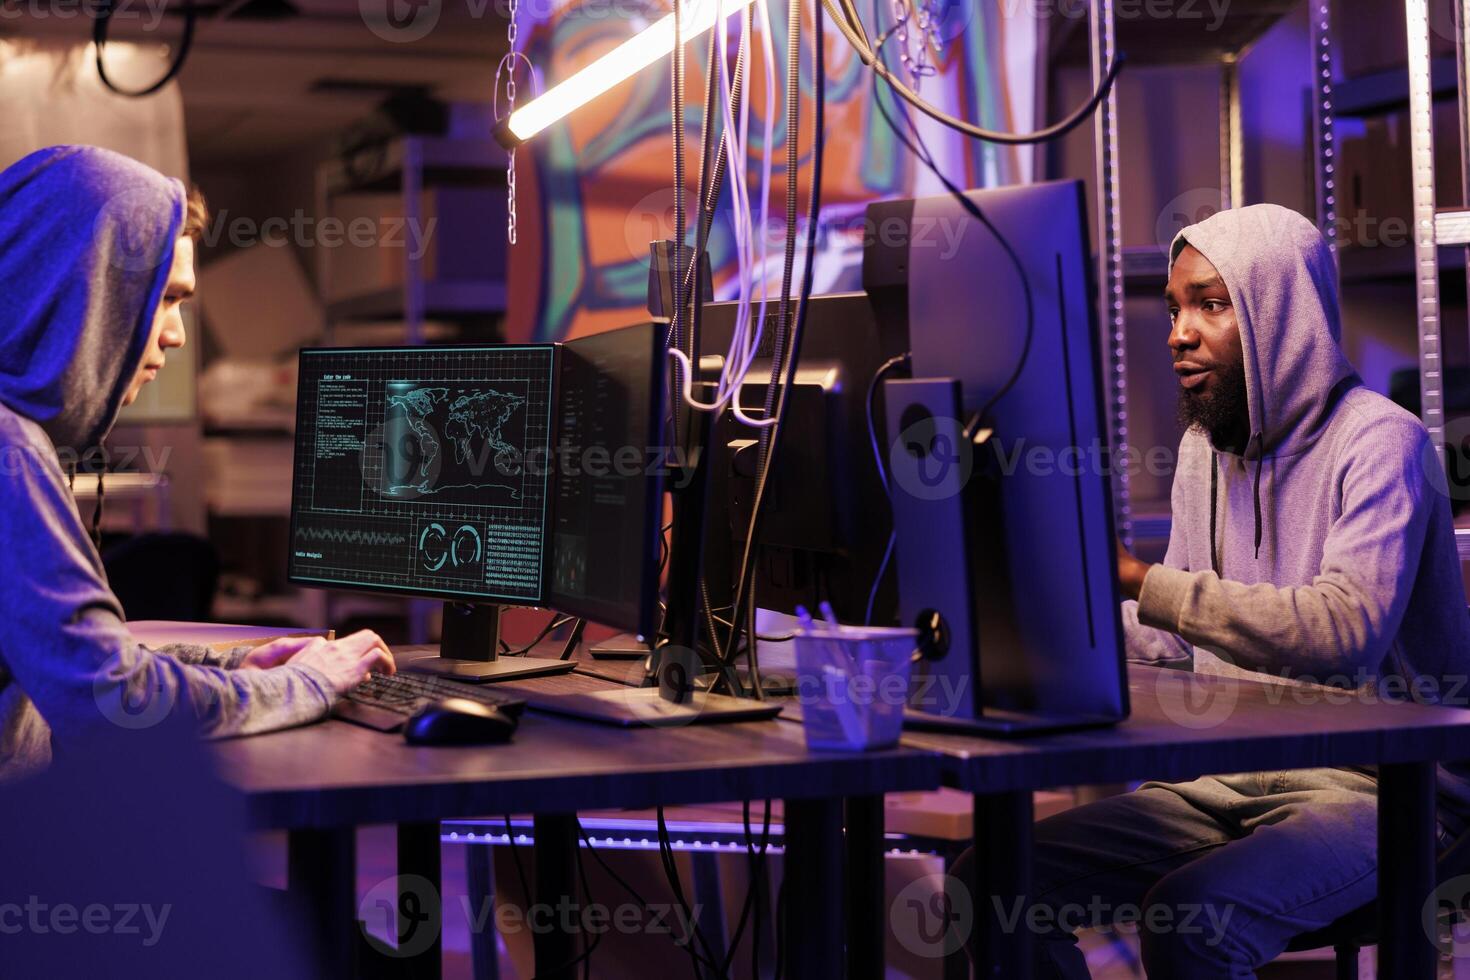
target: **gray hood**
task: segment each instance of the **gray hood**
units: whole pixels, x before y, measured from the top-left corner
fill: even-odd
[[[41,425],[56,447],[82,451],[98,443],[112,427],[129,383],[138,367],[173,260],[174,245],[182,226],[186,196],[184,185],[116,152],[88,146],[57,146],[34,152],[0,173],[0,403]]]
[[[1269,203],[1222,211],[1179,232],[1170,249],[1170,269],[1185,245],[1191,245],[1213,264],[1227,286],[1241,336],[1250,430],[1244,457],[1255,462],[1253,485],[1255,555],[1259,558],[1264,524],[1260,469],[1264,458],[1298,455],[1317,439],[1340,395],[1361,382],[1341,350],[1336,266],[1330,249],[1317,227],[1299,213]],[[1215,502],[1218,490],[1218,465],[1211,462],[1211,542],[1215,540]]]
[[[1338,394],[1359,380],[1341,350],[1336,266],[1330,249],[1316,226],[1297,212],[1269,203],[1222,211],[1181,231],[1172,244],[1170,266],[1186,245],[1192,245],[1214,265],[1227,287],[1241,332],[1251,436],[1245,457],[1294,455],[1308,448],[1317,436]]]

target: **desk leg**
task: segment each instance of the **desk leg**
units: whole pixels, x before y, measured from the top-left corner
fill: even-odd
[[[1025,910],[1031,891],[1034,809],[1030,791],[976,796],[974,801],[975,875],[971,890],[977,904],[974,917],[977,980],[1031,980],[1033,961],[1033,938],[1025,926]],[[1019,901],[1021,916],[1015,919]],[[1014,920],[1009,931],[1004,923]]]
[[[472,969],[471,976],[476,980],[500,980],[498,957],[498,936],[494,914],[495,892],[493,850],[488,844],[481,846],[471,844],[464,847],[471,916],[470,944]]]
[[[846,929],[848,976],[858,980],[882,980],[885,973],[885,939],[888,926],[885,915],[884,834],[884,798],[880,795],[846,799],[847,920]]]
[[[1435,767],[1432,763],[1382,765],[1379,770],[1379,861],[1378,872],[1380,932],[1378,977],[1393,980],[1433,980],[1437,964],[1437,950],[1421,924],[1421,910],[1435,888],[1436,836],[1435,809],[1436,802]]]
[[[437,821],[399,824],[397,830],[397,864],[400,883],[407,886],[400,888],[398,900],[401,917],[399,943],[402,953],[413,953],[403,958],[401,975],[412,980],[438,980],[442,975],[442,923],[443,893],[441,867],[440,828]],[[426,947],[422,940],[414,942],[417,935],[432,936]]]
[[[296,829],[289,832],[287,850],[288,886],[297,907],[307,912],[321,961],[320,976],[334,978],[356,978],[359,974],[359,948],[362,938],[357,918],[355,886],[356,827],[326,829]]]
[[[843,927],[845,902],[851,897],[843,876],[843,807],[840,799],[786,800],[784,811],[785,838],[784,887],[784,943],[786,947],[785,976],[807,980],[836,980],[844,975]]]
[[[576,874],[579,840],[575,813],[534,816],[534,884],[533,911],[537,913],[533,922],[551,920],[553,928],[535,931],[533,940],[536,980],[575,980],[579,966],[572,963],[578,956],[578,933],[565,931],[562,926],[569,909],[577,909]]]
[[[717,853],[695,851],[690,856],[693,902],[697,911],[694,918],[710,958],[716,963],[723,963],[729,954],[724,905]],[[699,973],[710,980],[716,980],[721,974],[705,965]]]

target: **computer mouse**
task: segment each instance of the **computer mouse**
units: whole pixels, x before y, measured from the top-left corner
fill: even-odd
[[[468,699],[452,697],[423,706],[408,719],[403,730],[405,739],[409,744],[456,746],[508,743],[518,726],[517,719],[499,708]]]

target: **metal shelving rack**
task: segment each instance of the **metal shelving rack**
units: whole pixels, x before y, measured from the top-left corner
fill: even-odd
[[[1330,0],[1303,0],[1308,5],[1312,67],[1311,132],[1316,220],[1329,244],[1337,251],[1338,159],[1333,120],[1338,112],[1366,114],[1408,102],[1413,176],[1413,279],[1415,283],[1422,419],[1442,458],[1446,439],[1439,280],[1452,248],[1464,248],[1463,262],[1470,278],[1470,31],[1470,0],[1456,0],[1455,59],[1431,57],[1429,0],[1404,0],[1408,37],[1407,74],[1390,71],[1337,83],[1334,77],[1335,54]],[[1123,294],[1127,281],[1162,279],[1166,263],[1156,249],[1123,249],[1119,232],[1118,121],[1115,96],[1110,95],[1099,110],[1095,125],[1100,323],[1113,444],[1125,445],[1128,432]],[[1464,210],[1437,210],[1433,164],[1433,101],[1453,90],[1457,94],[1461,134],[1462,184],[1467,204]],[[1224,206],[1243,201],[1243,152],[1236,54],[1228,51],[1222,55],[1220,185]],[[1115,0],[1090,0],[1090,54],[1094,80],[1116,50]],[[1117,519],[1126,540],[1134,531],[1156,534],[1168,521],[1133,514],[1126,474],[1117,484]],[[1367,263],[1353,262],[1356,273],[1370,278],[1394,275],[1392,257],[1372,255]],[[1456,537],[1461,559],[1470,561],[1470,528],[1458,528]]]
[[[370,174],[351,174],[341,162],[324,163],[317,174],[317,213],[329,216],[334,199],[344,194],[374,191],[396,191],[401,197],[405,222],[421,223],[421,191],[444,182],[459,182],[490,174],[505,175],[505,151],[492,141],[441,137],[403,136],[386,143]],[[325,335],[331,339],[336,326],[356,320],[403,319],[404,343],[415,345],[425,343],[425,320],[429,317],[495,316],[504,314],[507,296],[505,281],[433,281],[425,278],[422,256],[405,247],[403,283],[325,303]],[[318,284],[324,292],[331,280],[330,249],[318,249]]]
[[[1470,210],[1438,212],[1433,159],[1433,97],[1443,89],[1443,73],[1430,54],[1428,0],[1404,0],[1408,40],[1408,93],[1413,183],[1414,277],[1418,314],[1418,340],[1422,418],[1441,459],[1445,445],[1444,374],[1440,304],[1440,248],[1444,246],[1470,246]],[[1467,84],[1467,54],[1470,50],[1470,0],[1460,0],[1455,6],[1455,74],[1461,142],[1461,187],[1470,195],[1470,153],[1466,150],[1470,128],[1470,88]],[[1470,560],[1470,528],[1457,528],[1456,538],[1461,560]],[[1470,248],[1466,248],[1465,260],[1470,270]]]
[[[316,205],[319,216],[331,215],[333,200],[344,194],[370,192],[395,192],[401,198],[403,219],[411,226],[422,227],[421,191],[436,186],[483,182],[486,175],[499,175],[502,188],[506,167],[506,151],[492,140],[425,136],[399,136],[383,145],[369,172],[350,172],[341,160],[325,163],[317,170]],[[439,281],[426,278],[422,255],[404,247],[402,283],[324,302],[324,337],[329,345],[349,335],[354,321],[403,320],[402,344],[419,346],[429,341],[425,322],[430,318],[454,319],[503,317],[508,289],[502,280]],[[422,644],[429,640],[431,619],[440,604],[429,600],[357,595],[337,596],[329,590],[316,591],[321,614],[317,621],[330,622],[340,618],[343,607],[373,611],[407,604],[409,641]],[[330,248],[317,249],[318,289],[327,296],[332,273]]]
[[[1128,432],[1125,299],[1120,200],[1121,190],[1118,166],[1118,114],[1116,88],[1111,89],[1098,107],[1094,122],[1098,220],[1098,275],[1105,397],[1112,426],[1111,443],[1114,447],[1126,445]],[[1093,87],[1098,87],[1117,52],[1114,0],[1090,0],[1089,51]],[[1115,489],[1115,514],[1118,531],[1123,540],[1132,545],[1133,525],[1128,475],[1126,468],[1118,473]]]
[[[1099,312],[1111,445],[1127,445],[1128,429],[1125,298],[1128,282],[1147,280],[1151,287],[1164,278],[1167,262],[1156,248],[1131,249],[1123,247],[1121,229],[1118,110],[1115,90],[1100,104],[1094,123],[1098,258]],[[1228,208],[1244,198],[1244,171],[1238,60],[1241,51],[1293,6],[1290,2],[1259,2],[1246,12],[1217,55],[1221,74],[1220,129],[1220,185],[1222,205]],[[1336,231],[1332,117],[1332,54],[1329,0],[1302,0],[1312,5],[1312,44],[1317,91],[1312,106],[1314,144],[1318,176],[1316,192],[1318,223],[1335,247]],[[1118,50],[1115,0],[1090,0],[1088,57],[1094,87]],[[1127,470],[1115,474],[1115,515],[1120,535],[1131,546],[1135,531],[1153,537],[1167,526],[1167,518],[1133,513]],[[1166,51],[1160,60],[1173,61],[1181,51]]]

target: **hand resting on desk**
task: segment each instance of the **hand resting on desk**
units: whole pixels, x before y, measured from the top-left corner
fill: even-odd
[[[320,636],[304,637],[283,637],[258,646],[249,652],[240,664],[240,668],[267,669],[287,663],[317,669],[329,679],[335,694],[341,695],[360,684],[370,673],[393,674],[396,669],[392,653],[380,636],[371,630],[361,630],[343,638],[330,641]]]

